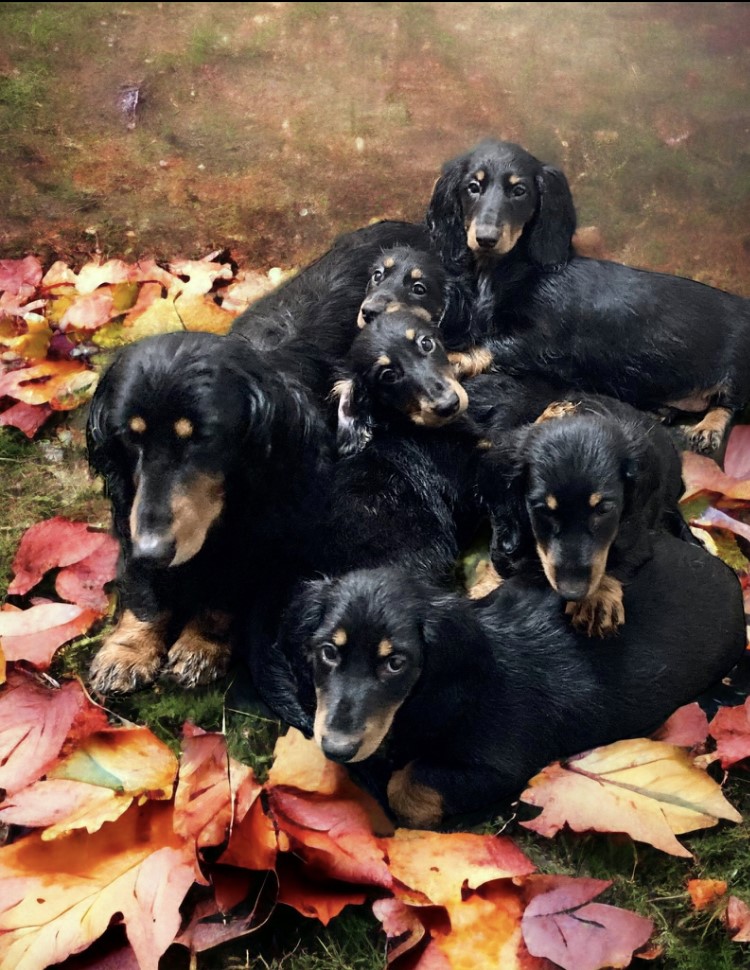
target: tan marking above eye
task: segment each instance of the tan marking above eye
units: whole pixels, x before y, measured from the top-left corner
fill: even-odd
[[[377,358],[376,363],[382,366],[387,366],[391,364],[391,359],[386,355],[382,355]]]
[[[144,418],[140,416],[134,416],[128,421],[128,426],[132,432],[139,434],[145,432],[147,426]]]
[[[395,259],[391,257],[389,257],[385,259],[383,264],[385,268],[392,268],[395,264]]]
[[[603,497],[601,493],[595,492],[590,495],[589,500],[589,505],[594,508],[601,503]]]
[[[181,438],[187,438],[192,436],[194,429],[192,422],[186,418],[179,418],[174,425],[174,430],[176,435]]]
[[[389,639],[385,638],[378,644],[377,652],[379,657],[384,658],[389,656],[393,651],[393,644]]]
[[[332,641],[335,646],[340,647],[344,646],[347,642],[348,638],[347,632],[341,627],[334,632],[332,637]]]
[[[423,274],[422,270],[416,267],[411,270],[411,278],[417,280],[422,278]]]
[[[416,339],[416,330],[410,328],[405,331],[405,336],[408,340],[413,341]]]
[[[511,175],[509,178],[509,182],[510,186],[518,184],[522,181],[522,177],[517,175]]]
[[[548,508],[555,511],[558,507],[558,501],[554,495],[551,494],[547,496],[545,501]]]
[[[475,174],[475,179],[480,182],[484,180],[486,176],[486,173],[482,170],[478,170]]]
[[[386,308],[385,313],[391,313],[396,312],[403,309],[402,304],[398,302],[390,303]]]

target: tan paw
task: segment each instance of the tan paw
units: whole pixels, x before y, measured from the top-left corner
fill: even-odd
[[[602,637],[616,634],[618,627],[625,621],[625,613],[622,600],[623,588],[619,581],[605,574],[597,590],[579,602],[569,602],[566,606],[566,613],[571,616],[572,622],[577,629],[591,637]]]
[[[712,408],[701,421],[692,426],[683,426],[683,430],[686,434],[690,450],[710,456],[716,453],[722,444],[728,424],[732,416],[731,410],[724,408]]]
[[[465,352],[448,352],[448,358],[453,367],[455,375],[459,380],[490,371],[493,361],[493,357],[490,351],[484,348],[477,347]]]
[[[398,819],[410,827],[427,829],[439,827],[443,817],[443,799],[438,791],[413,780],[412,775],[413,761],[403,769],[397,771],[391,776],[387,788],[387,794],[389,805]]]
[[[89,673],[90,684],[93,690],[104,694],[129,692],[152,683],[156,678],[166,651],[165,637],[167,622],[166,617],[160,617],[151,622],[138,620],[132,612],[126,610],[115,630],[110,634],[94,658]]]
[[[496,589],[502,584],[503,580],[496,571],[491,561],[487,560],[481,560],[478,564],[475,573],[475,582],[467,591],[468,598],[475,600],[480,599],[488,595]]]
[[[228,616],[225,621],[212,622],[220,614],[211,614],[196,618],[187,625],[169,652],[165,672],[184,687],[193,687],[210,683],[223,675],[227,670],[231,654],[231,648],[226,638],[230,625]]]
[[[534,423],[542,423],[548,420],[559,419],[577,411],[578,404],[568,401],[558,401],[550,404],[535,421]]]

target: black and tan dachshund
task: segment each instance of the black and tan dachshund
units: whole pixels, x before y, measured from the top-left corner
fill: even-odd
[[[533,775],[550,762],[617,740],[649,735],[676,709],[721,679],[744,655],[746,636],[741,590],[734,572],[702,548],[659,535],[652,559],[642,567],[624,593],[628,617],[616,651],[599,651],[569,624],[553,591],[511,579],[484,600],[472,601],[436,589],[400,569],[357,571],[337,580],[313,581],[301,592],[285,615],[275,657],[283,671],[276,700],[279,715],[312,735],[329,758],[350,765],[370,778],[387,777],[387,800],[398,821],[421,828],[437,827],[456,816],[491,811],[518,794]]]
[[[498,444],[483,455],[478,476],[478,489],[490,512],[493,528],[491,551],[493,564],[501,576],[520,574],[529,579],[545,576],[550,585],[567,603],[575,625],[596,636],[613,633],[624,620],[623,587],[651,555],[654,530],[668,531],[682,538],[693,540],[677,506],[683,490],[680,455],[668,431],[657,420],[615,399],[590,395],[550,404],[536,421],[507,434],[505,419],[493,433],[492,422],[484,430]]]
[[[162,666],[185,687],[205,682],[224,672],[229,658],[229,640],[234,613],[251,597],[254,634],[272,636],[292,582],[309,572],[320,545],[329,491],[333,440],[307,388],[296,379],[297,361],[276,350],[271,367],[241,337],[195,333],[174,333],[146,339],[121,351],[101,381],[93,399],[88,424],[89,461],[93,470],[103,476],[113,507],[115,532],[121,545],[119,623],[92,662],[92,687],[104,693],[131,690],[153,682]]]
[[[671,414],[706,414],[686,432],[690,448],[712,454],[719,448],[732,417],[750,401],[750,301],[683,277],[636,269],[621,264],[575,256],[571,246],[577,216],[565,174],[540,161],[516,144],[489,140],[446,164],[434,190],[426,218],[449,271],[459,273],[473,266],[478,294],[476,309],[478,324],[487,334],[497,366],[551,377],[583,390],[612,395],[645,410],[665,409]]]

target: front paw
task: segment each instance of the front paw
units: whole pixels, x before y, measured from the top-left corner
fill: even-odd
[[[166,649],[165,637],[166,621],[163,617],[153,621],[139,621],[132,612],[126,611],[115,630],[111,633],[94,658],[89,673],[90,685],[94,691],[104,694],[129,692],[151,684],[158,674]]]
[[[567,603],[565,612],[569,615],[575,628],[591,637],[603,637],[615,634],[619,626],[624,623],[625,613],[622,599],[623,595],[623,587],[619,581],[605,574],[597,590],[581,601]]]
[[[227,640],[216,635],[219,631],[206,631],[205,624],[195,619],[185,627],[180,636],[169,651],[165,673],[184,687],[191,688],[213,682],[225,673],[230,662],[231,649]]]
[[[444,812],[442,796],[438,791],[415,780],[413,774],[415,762],[411,762],[404,769],[394,772],[387,785],[387,794],[389,806],[400,822],[412,828],[431,829],[439,827],[442,821]]]
[[[493,363],[493,357],[490,351],[482,347],[476,347],[466,352],[453,351],[448,353],[448,359],[453,368],[455,376],[459,380],[479,375],[490,370]]]
[[[701,421],[693,426],[684,426],[682,430],[686,433],[689,450],[712,457],[721,447],[727,428],[732,416],[732,412],[729,408],[715,407],[708,411]]]

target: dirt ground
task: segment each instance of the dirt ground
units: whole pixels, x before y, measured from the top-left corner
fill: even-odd
[[[420,219],[441,164],[489,134],[519,141],[536,155],[563,166],[571,181],[582,225],[598,226],[608,255],[626,262],[679,273],[750,294],[749,3],[6,3],[0,12],[0,258],[33,253],[82,260],[98,249],[107,255],[197,256],[227,246],[242,263],[263,268],[301,264],[325,248],[335,234],[381,216]]]

